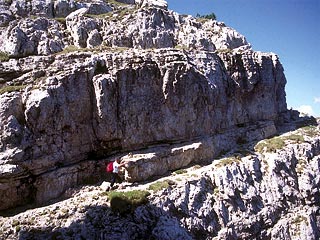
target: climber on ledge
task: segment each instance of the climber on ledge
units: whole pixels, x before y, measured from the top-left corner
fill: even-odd
[[[122,181],[122,180],[119,174],[119,169],[125,165],[125,162],[122,163],[120,159],[121,158],[117,158],[114,162],[110,162],[107,166],[106,168],[106,172],[108,172],[112,174],[111,179],[111,183],[110,187],[107,188],[107,191],[113,188],[114,185],[117,180],[120,184]]]

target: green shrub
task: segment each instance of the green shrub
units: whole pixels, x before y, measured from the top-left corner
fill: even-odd
[[[216,15],[213,13],[208,14],[204,15],[200,15],[198,12],[196,15],[196,20],[201,23],[203,23],[209,20],[216,20]]]
[[[0,95],[7,92],[12,92],[21,90],[25,88],[27,86],[25,85],[20,85],[16,86],[5,86],[0,89]]]
[[[93,14],[86,14],[85,16],[92,18],[103,19],[108,18],[106,17],[110,17],[115,13],[111,11],[112,12],[108,12],[103,14],[97,14],[99,15]]]
[[[213,13],[208,14],[204,15],[200,15],[198,12],[196,15],[196,18],[212,20],[216,20],[216,15]]]
[[[8,61],[9,59],[9,54],[4,52],[1,52],[0,50],[0,62]]]
[[[137,207],[144,204],[148,203],[148,199],[147,197],[151,194],[147,191],[137,190],[132,190],[134,191],[123,192],[119,192],[113,191],[109,192],[108,197],[110,201],[110,205],[111,209],[113,212],[117,212],[121,214],[127,213],[132,211]]]

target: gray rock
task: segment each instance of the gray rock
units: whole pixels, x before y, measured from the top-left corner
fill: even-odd
[[[94,29],[93,31],[89,33],[87,40],[87,46],[89,47],[93,47],[91,48],[98,46],[102,44],[102,39],[100,33],[99,34],[98,30]]]
[[[57,56],[54,62],[44,59],[38,69],[45,69],[45,75],[55,77],[46,77],[35,87],[24,94],[22,111],[13,115],[12,121],[19,116],[24,116],[21,128],[12,128],[13,134],[10,138],[12,142],[24,141],[15,146],[22,150],[27,149],[24,156],[19,155],[21,164],[35,175],[43,174],[61,165],[71,165],[94,156],[104,156],[120,149],[129,151],[164,142],[171,143],[197,138],[202,140],[197,147],[177,148],[177,146],[164,155],[143,159],[130,167],[129,176],[133,181],[146,179],[154,175],[161,174],[199,160],[207,160],[233,147],[240,141],[258,140],[276,133],[274,123],[277,119],[278,114],[285,111],[281,98],[285,80],[284,75],[272,73],[282,70],[275,56],[250,52],[243,56],[243,72],[236,74],[223,70],[234,69],[227,59],[225,65],[215,53],[201,52],[188,54],[181,51],[164,49],[155,51],[151,54],[148,50],[139,52],[138,56],[134,50],[121,51],[96,55],[89,53]],[[237,77],[245,73],[250,76],[257,71],[261,74],[243,86]],[[20,63],[18,68],[23,68],[22,72],[28,72],[39,60],[30,58],[31,62]],[[241,129],[236,126],[258,121],[262,119],[270,123],[260,124],[255,127]],[[266,108],[261,107],[264,101],[270,103],[270,107]],[[238,55],[227,55],[226,57],[235,57]],[[273,77],[284,76],[277,80]],[[4,104],[4,113],[8,106]],[[198,66],[201,71],[191,66]],[[217,136],[217,131],[224,134]],[[250,68],[254,62],[255,68]],[[1,138],[8,139],[2,134]]]
[[[287,110],[285,95],[286,81],[278,55],[253,51],[244,36],[222,23],[210,20],[203,22],[190,16],[182,16],[168,10],[166,1],[137,1],[138,9],[131,5],[110,4],[100,1],[55,1],[14,1],[9,5],[0,4],[4,14],[0,50],[16,58],[0,63],[0,197],[0,211],[29,203],[44,204],[82,183],[100,181],[104,175],[104,162],[118,156],[126,161],[125,179],[130,182],[144,181],[195,163],[214,163],[206,168],[187,177],[182,181],[150,197],[150,204],[131,210],[124,219],[119,219],[97,200],[101,195],[91,196],[90,204],[103,207],[75,210],[70,215],[87,220],[81,225],[78,220],[56,221],[43,231],[12,230],[13,222],[0,220],[5,236],[19,239],[57,237],[79,239],[79,233],[86,238],[103,238],[112,234],[112,238],[131,239],[159,238],[176,239],[206,238],[227,239],[317,239],[319,235],[319,160],[320,144],[317,127],[294,134],[304,136],[298,145],[287,134],[286,147],[269,153],[266,146],[254,154],[252,147],[257,141],[277,134],[277,129],[292,129],[297,124],[316,123],[310,119],[300,119],[298,113]],[[68,210],[57,213],[57,220],[67,215]],[[280,128],[277,124],[285,122],[289,125]],[[48,19],[59,16],[67,19]],[[107,14],[95,17],[89,14]],[[225,158],[213,161],[223,154]],[[64,49],[70,53],[57,53]],[[292,125],[291,120],[299,121]]]
[[[77,9],[77,5],[76,1],[58,0],[56,1],[54,1],[54,6],[53,11],[54,17],[65,17],[69,15],[69,14]]]
[[[109,4],[104,2],[105,1],[96,1],[98,2],[90,3],[88,6],[88,13],[96,15],[103,14],[110,12],[113,10]]]
[[[12,15],[11,11],[2,10],[1,8],[0,17],[0,27],[4,27],[8,26],[9,22],[13,21],[14,20],[14,16]]]
[[[168,6],[167,1],[163,0],[135,0],[136,4],[140,5],[140,7],[145,8],[154,8],[167,9]]]
[[[18,24],[15,22],[10,22],[9,26],[3,34],[3,43],[0,48],[1,51],[6,52],[10,55],[14,57],[24,57],[30,55],[34,55],[38,54],[42,55],[46,55],[54,53],[61,51],[64,45],[61,39],[62,35],[61,31],[60,26],[56,21],[43,18],[38,18],[33,20],[29,19],[25,19],[18,22]]]
[[[97,43],[100,42],[101,44],[101,40],[99,41],[99,33],[97,31],[97,25],[96,21],[90,18],[85,17],[85,15],[89,10],[86,8],[82,8],[67,16],[66,21],[67,28],[69,32],[70,32],[73,39],[73,44],[76,46],[84,48],[87,47],[87,41],[89,41],[91,46],[96,46]],[[90,33],[90,39],[88,40],[89,35]]]
[[[17,15],[22,17],[33,16],[40,16],[53,17],[53,5],[51,1],[45,0],[26,1],[22,0],[12,0],[12,2],[10,6],[10,10],[12,11],[13,15]]]
[[[135,4],[136,1],[134,0],[116,0],[117,2],[129,4]]]

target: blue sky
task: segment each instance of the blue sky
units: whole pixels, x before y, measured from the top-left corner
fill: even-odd
[[[254,50],[268,52],[274,52],[279,56],[285,71],[287,82],[286,88],[288,108],[298,109],[314,116],[320,116],[320,30],[320,0],[167,0],[170,9],[182,14],[190,14],[190,15],[215,13],[218,21],[224,22],[229,26],[235,29],[246,37],[247,41],[250,42]]]

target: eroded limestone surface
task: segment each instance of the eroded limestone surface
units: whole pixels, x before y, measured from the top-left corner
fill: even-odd
[[[219,21],[199,19],[169,11],[166,1],[127,1],[23,1],[14,0],[0,2],[0,50],[1,54],[0,77],[0,211],[29,203],[43,204],[64,194],[69,188],[90,182],[99,182],[104,178],[104,163],[119,156],[126,159],[129,152],[134,153],[127,164],[126,179],[130,182],[143,181],[195,163],[210,163],[223,154],[244,144],[254,143],[277,134],[281,124],[299,120],[296,112],[287,110],[285,95],[286,80],[277,54],[254,51],[243,35]],[[153,236],[163,235],[167,225],[184,226],[180,232],[185,239],[196,236],[198,227],[205,236],[238,237],[267,236],[279,239],[290,231],[283,227],[299,212],[309,214],[308,236],[317,236],[318,232],[314,230],[319,214],[313,207],[320,202],[316,196],[319,182],[310,178],[318,169],[318,150],[312,150],[309,160],[311,172],[298,178],[293,170],[299,161],[296,150],[289,149],[282,164],[277,161],[284,155],[256,155],[244,161],[244,165],[234,164],[221,173],[215,168],[209,173],[220,177],[201,175],[193,184],[186,183],[171,190],[173,195],[164,195],[152,203],[162,208]],[[227,198],[227,202],[207,199],[216,188],[229,194],[221,194],[219,198]],[[263,206],[269,206],[272,199],[280,205],[272,205],[277,213],[275,217]],[[237,186],[238,171],[244,181],[241,192]],[[268,173],[262,164],[273,159]],[[200,204],[201,211],[195,210],[197,217],[191,212],[195,204]],[[161,216],[167,205],[171,206],[169,215]],[[204,195],[189,191],[186,186],[192,187],[197,192],[208,191]],[[281,190],[274,190],[272,182],[281,184]],[[284,171],[288,180],[281,180]],[[283,210],[288,206],[294,213]],[[316,142],[312,149],[318,149]],[[246,199],[239,199],[242,193]],[[262,223],[271,227],[261,227]]]

